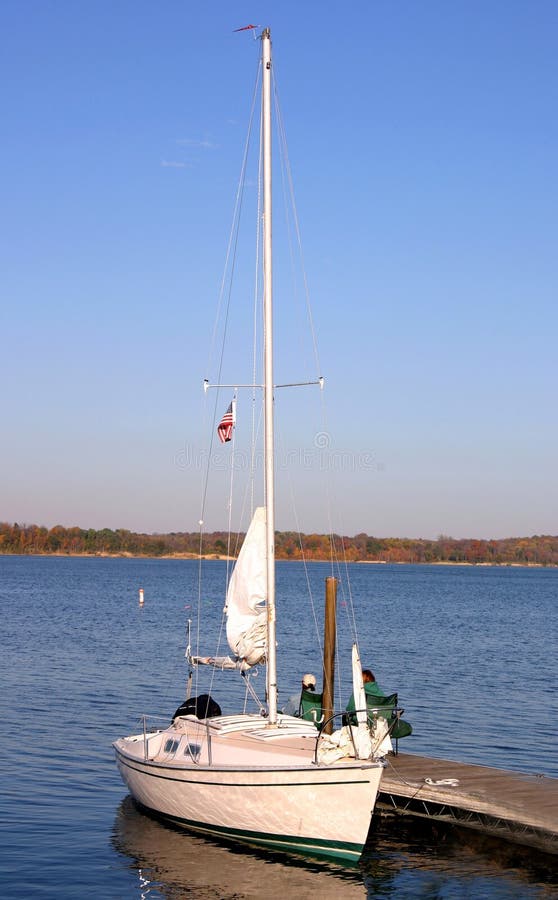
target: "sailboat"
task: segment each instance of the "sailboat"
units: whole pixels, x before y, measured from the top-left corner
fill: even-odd
[[[275,573],[274,420],[271,206],[271,78],[272,58],[270,29],[261,32],[263,197],[264,415],[264,505],[256,509],[227,589],[227,636],[232,655],[218,659],[190,657],[194,666],[206,662],[218,668],[237,668],[241,671],[265,664],[267,704],[263,714],[212,715],[200,708],[175,716],[169,727],[143,731],[119,739],[113,744],[120,773],[134,800],[148,810],[197,832],[285,851],[352,861],[359,859],[366,841],[383,770],[386,747],[369,723],[357,647],[353,646],[353,687],[356,712],[354,721],[332,730],[298,717],[283,714],[278,710],[277,689]]]

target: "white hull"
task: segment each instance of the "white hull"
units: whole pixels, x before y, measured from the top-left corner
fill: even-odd
[[[308,854],[357,860],[366,841],[383,767],[381,762],[345,758],[332,765],[319,765],[314,762],[317,733],[314,727],[288,717],[281,719],[278,728],[269,729],[260,717],[238,717],[221,717],[202,723],[191,717],[181,720],[180,732],[173,728],[151,735],[120,739],[114,744],[120,772],[134,799],[146,808],[193,829],[249,843],[260,844]],[[170,741],[178,745],[170,753],[164,749]]]

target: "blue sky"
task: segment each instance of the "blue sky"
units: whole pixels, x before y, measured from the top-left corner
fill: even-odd
[[[200,472],[192,460],[199,453],[201,397],[255,71],[256,45],[249,34],[232,30],[250,22],[271,25],[277,73],[326,392],[328,442],[336,460],[333,492],[337,531],[385,536],[480,537],[558,533],[557,416],[558,5],[554,2],[418,2],[292,3],[90,2],[7,0],[2,7],[0,142],[2,185],[0,408],[3,434],[0,473],[0,520],[154,531],[195,530],[199,516]],[[324,532],[323,488],[317,474],[298,464],[292,475],[302,530]],[[309,418],[304,402],[297,397],[281,444],[286,455],[301,447],[313,453],[323,426]],[[209,528],[226,527],[225,503],[214,498],[205,519]],[[280,501],[278,528],[294,528],[293,514]],[[292,336],[279,316],[279,331],[294,354]]]

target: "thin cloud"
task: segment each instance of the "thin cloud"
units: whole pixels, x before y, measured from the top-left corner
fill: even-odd
[[[161,162],[161,167],[178,168],[190,168],[192,164],[181,161],[169,160],[162,159]]]
[[[218,145],[211,141],[207,139],[202,140],[189,138],[183,138],[176,141],[180,145],[207,150],[213,150],[218,148]]]

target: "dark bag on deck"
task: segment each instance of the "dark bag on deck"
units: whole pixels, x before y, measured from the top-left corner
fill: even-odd
[[[182,703],[172,716],[173,720],[179,716],[194,715],[200,719],[209,718],[221,715],[221,707],[207,694],[202,694],[197,697],[191,698]]]

